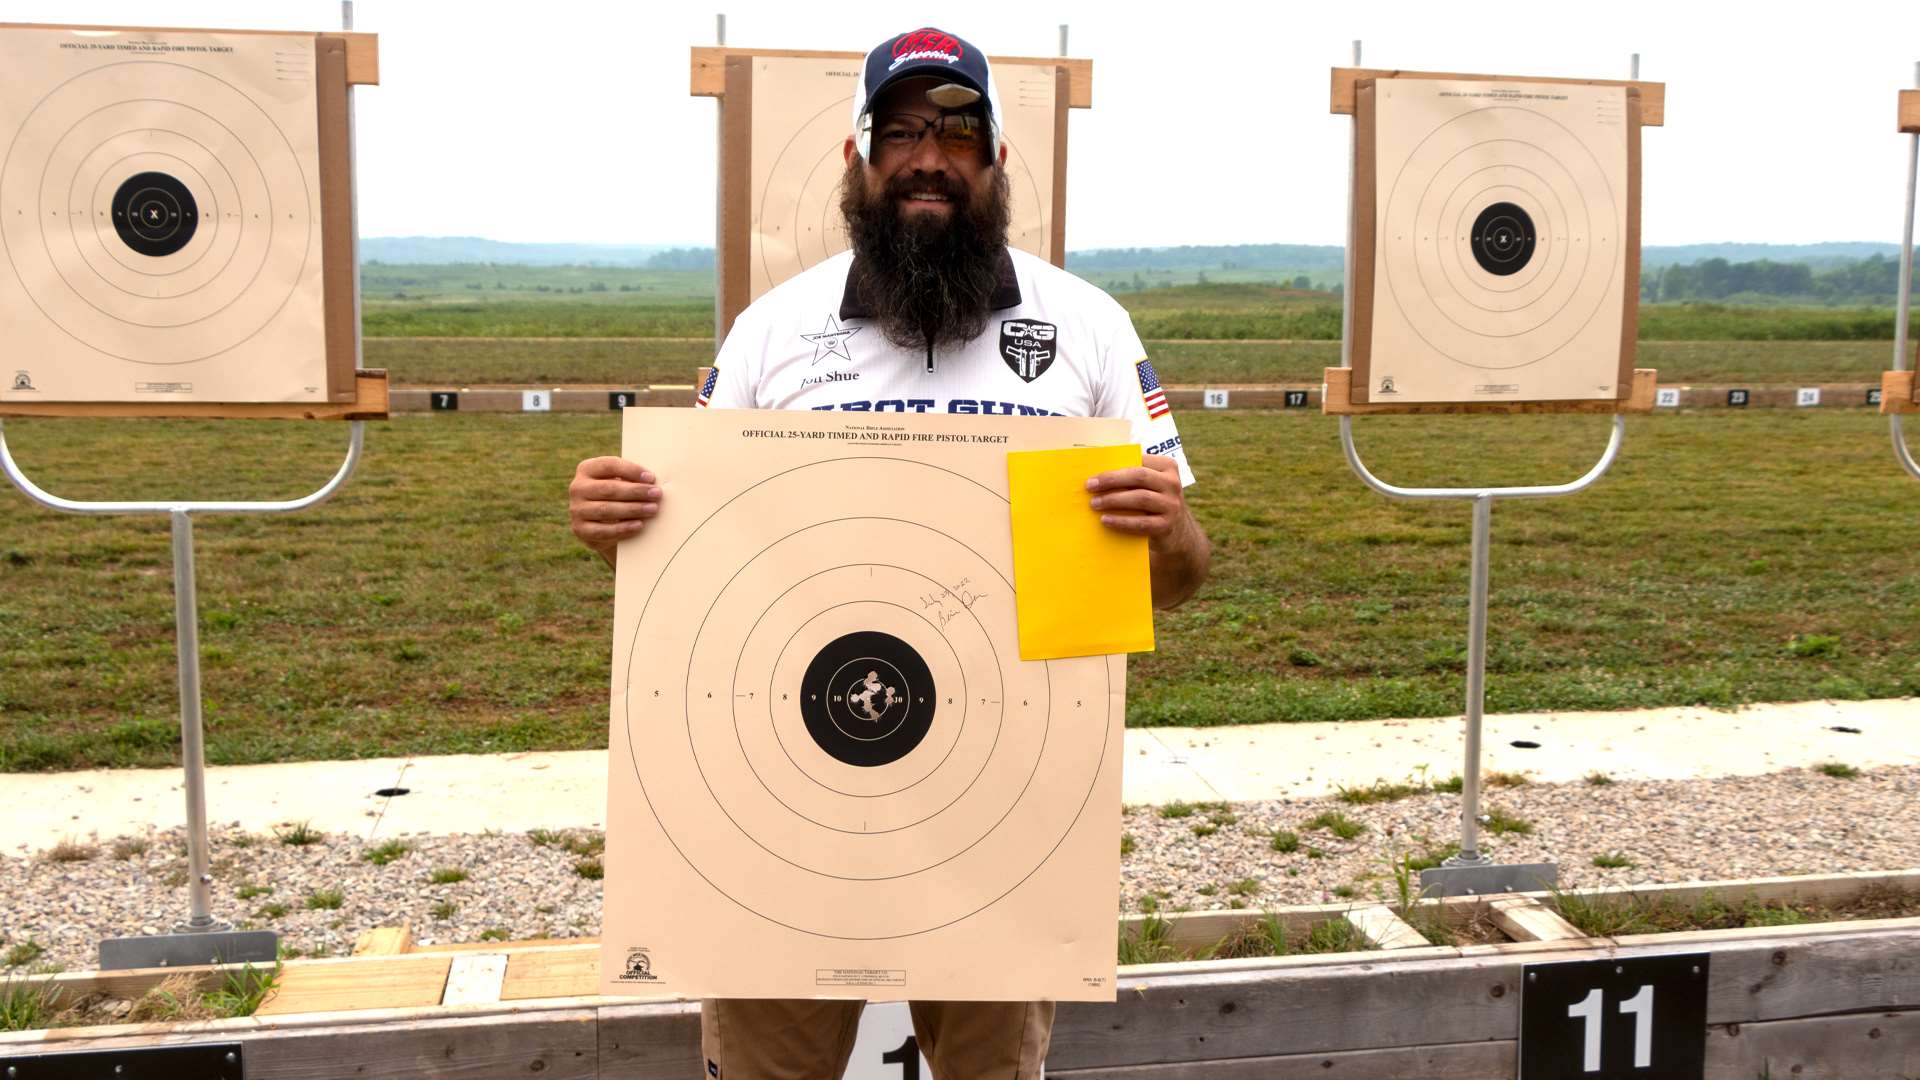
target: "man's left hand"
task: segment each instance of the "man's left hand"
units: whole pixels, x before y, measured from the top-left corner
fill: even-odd
[[[1174,607],[1190,596],[1204,579],[1210,558],[1210,544],[1186,505],[1178,464],[1168,456],[1144,455],[1142,466],[1102,473],[1088,480],[1092,508],[1100,514],[1101,524],[1123,534],[1146,536],[1148,542],[1155,608]]]

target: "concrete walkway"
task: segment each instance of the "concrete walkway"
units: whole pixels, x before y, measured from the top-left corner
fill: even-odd
[[[360,836],[523,831],[534,828],[605,827],[606,751],[581,751],[211,767],[207,787],[209,822],[257,831],[303,820],[319,830]],[[1538,782],[1574,782],[1597,770],[1617,779],[1679,779],[1765,774],[1834,760],[1860,768],[1920,764],[1920,699],[1758,705],[1735,711],[1683,708],[1601,713],[1538,713],[1488,717],[1484,738],[1484,769],[1523,773]],[[1128,730],[1125,743],[1124,802],[1136,804],[1213,800],[1243,801],[1314,797],[1379,781],[1444,780],[1463,768],[1463,724],[1456,717],[1418,720]],[[7,811],[0,819],[0,854],[29,854],[68,839],[106,838],[178,826],[185,817],[178,768],[0,775]],[[382,797],[377,790],[406,787],[405,796]]]

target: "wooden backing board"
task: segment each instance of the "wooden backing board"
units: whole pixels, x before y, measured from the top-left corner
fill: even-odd
[[[1350,400],[1352,368],[1326,368],[1321,411],[1327,415],[1408,414],[1498,414],[1583,413],[1590,414],[1645,413],[1655,411],[1658,372],[1654,369],[1635,369],[1629,397],[1623,401],[1455,402],[1412,404],[1364,403]]]
[[[323,403],[272,403],[228,404],[209,402],[159,403],[131,402],[85,402],[40,404],[16,402],[0,402],[0,418],[35,417],[345,420],[385,420],[389,413],[389,387],[387,373],[383,368],[355,372],[356,399],[345,402]]]
[[[727,56],[724,65],[725,91],[719,102],[720,167],[716,230],[716,342],[722,341],[751,296],[751,171],[745,162],[751,151],[752,83],[752,54]],[[708,368],[701,368],[695,386],[703,386]]]
[[[366,402],[366,386],[356,377],[360,328],[355,300],[359,273],[355,261],[354,183],[348,93],[352,85],[377,85],[379,77],[378,38],[370,33],[336,32],[314,34],[320,205],[323,303],[327,380],[331,404],[357,408]],[[217,404],[197,401],[186,406],[133,405],[131,410],[110,409],[78,415],[146,416],[205,416],[305,418],[302,410],[277,403],[217,405],[214,412],[175,413],[171,409]],[[299,35],[289,31],[0,23],[0,29],[36,28],[125,33],[256,34]],[[76,415],[63,412],[49,413],[0,411],[0,415]],[[316,418],[333,418],[327,410],[310,407]],[[386,410],[382,389],[381,414]]]
[[[1916,373],[1912,371],[1883,371],[1881,383],[1881,399],[1879,410],[1882,414],[1920,413],[1920,382],[1916,382]]]
[[[1920,90],[1908,89],[1899,91],[1897,117],[1898,130],[1903,133],[1920,133]]]
[[[356,299],[359,272],[355,260],[354,182],[349,109],[349,84],[346,41],[337,35],[320,35],[316,45],[318,138],[321,175],[319,179],[322,227],[323,316],[330,400],[336,403],[357,401],[355,371],[358,364],[360,327]]]
[[[1626,87],[1626,199],[1622,263],[1624,270],[1616,399],[1623,407],[1593,410],[1594,400],[1565,400],[1530,402],[1472,402],[1412,404],[1383,410],[1396,412],[1461,411],[1562,413],[1638,411],[1624,406],[1636,397],[1637,386],[1630,378],[1637,349],[1641,246],[1641,128],[1645,123],[1646,105],[1637,83],[1562,79],[1524,80],[1518,77],[1389,72],[1385,78],[1435,78],[1474,81],[1533,81],[1582,85],[1618,85]],[[1364,69],[1335,69],[1335,112],[1351,112],[1355,117],[1348,245],[1353,324],[1349,329],[1349,363],[1361,378],[1349,382],[1345,398],[1354,408],[1376,404],[1369,392],[1369,374],[1372,370],[1374,310],[1378,286],[1374,280],[1378,238],[1375,86],[1376,78],[1363,75],[1344,84],[1348,107],[1339,108],[1340,72]],[[1428,404],[1465,404],[1477,407],[1465,410],[1429,410]],[[1543,407],[1520,410],[1504,408],[1510,404],[1538,405]]]
[[[1558,77],[1510,76],[1417,71],[1393,69],[1336,68],[1331,71],[1330,111],[1335,114],[1353,114],[1356,106],[1356,84],[1361,80],[1401,78],[1470,81],[1505,81],[1593,86],[1621,86],[1640,90],[1641,123],[1646,126],[1664,126],[1664,83],[1633,80],[1582,79]]]
[[[726,60],[735,57],[786,57],[861,60],[865,54],[851,51],[761,49],[694,46],[691,55],[690,96],[723,96],[727,91],[724,72]],[[1068,74],[1068,92],[1061,97],[1073,108],[1092,108],[1092,60],[1056,57],[991,56],[988,61],[993,64],[1056,65]]]
[[[751,201],[753,178],[746,164],[752,147],[753,60],[758,57],[781,57],[861,60],[864,54],[840,51],[694,47],[691,52],[690,95],[719,98],[720,166],[718,172],[716,251],[716,341],[723,340],[739,313],[747,307],[751,294],[752,212]],[[1053,134],[1054,161],[1049,246],[1055,265],[1065,265],[1067,134],[1067,108],[1091,108],[1092,60],[1067,58],[990,57],[991,63],[1051,66],[1056,70],[1056,111]]]

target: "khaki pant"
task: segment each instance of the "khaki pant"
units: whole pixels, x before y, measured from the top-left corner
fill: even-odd
[[[724,999],[703,1001],[701,1017],[703,1055],[709,1080],[838,1080],[849,1063],[864,1002],[841,1000]],[[1048,1048],[1054,1012],[1053,1002],[912,1002],[910,1008],[915,1037],[934,1074],[932,1080],[1037,1080]]]

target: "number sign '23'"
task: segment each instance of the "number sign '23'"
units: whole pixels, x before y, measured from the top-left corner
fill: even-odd
[[[1704,1072],[1709,955],[1684,954],[1526,965],[1522,977],[1519,1080],[1699,1080]]]

